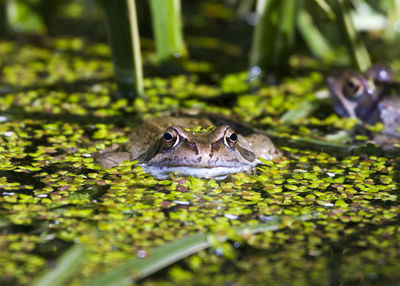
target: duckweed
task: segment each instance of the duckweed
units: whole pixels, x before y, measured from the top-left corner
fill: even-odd
[[[5,54],[6,65],[0,78],[0,84],[9,88],[0,99],[1,120],[0,129],[0,255],[1,283],[26,286],[72,243],[81,242],[87,250],[88,257],[68,285],[76,285],[125,261],[133,255],[144,256],[157,246],[200,231],[232,233],[230,242],[213,241],[213,248],[199,253],[141,282],[146,285],[184,283],[197,280],[199,284],[214,284],[232,282],[242,284],[278,281],[289,284],[295,280],[298,285],[352,283],[373,283],[378,281],[389,284],[399,279],[399,259],[398,244],[400,229],[397,225],[400,211],[398,204],[398,153],[387,153],[378,147],[372,152],[361,152],[371,138],[361,133],[344,142],[346,149],[327,149],[317,144],[297,144],[299,139],[327,140],[327,135],[344,129],[350,131],[358,122],[354,120],[339,118],[331,111],[324,117],[315,113],[285,125],[278,123],[283,115],[302,100],[307,100],[316,106],[322,103],[315,95],[322,87],[322,75],[316,71],[297,79],[287,79],[278,85],[263,87],[251,94],[245,72],[225,76],[213,85],[203,82],[196,75],[165,78],[145,78],[146,97],[135,99],[133,103],[116,97],[115,85],[106,79],[112,75],[108,49],[103,45],[91,45],[79,39],[72,40],[51,40],[47,49],[33,46],[17,46],[9,42],[0,42],[0,51]],[[285,154],[274,161],[266,161],[252,172],[235,174],[222,181],[174,175],[164,180],[157,180],[144,172],[137,162],[126,162],[112,169],[103,169],[93,161],[93,153],[126,143],[140,119],[183,107],[197,108],[205,112],[216,112],[226,115],[237,114],[244,121],[274,134],[273,138]],[[270,220],[277,216],[288,217],[279,231],[238,237],[232,234],[235,226],[249,225]],[[293,222],[289,218],[300,214],[316,214],[316,218],[302,222]],[[227,94],[234,94],[229,106],[220,107],[219,101]],[[83,86],[64,88],[67,84],[87,80]],[[381,130],[379,126],[368,128],[374,135]],[[58,53],[51,52],[54,47],[62,50]]]

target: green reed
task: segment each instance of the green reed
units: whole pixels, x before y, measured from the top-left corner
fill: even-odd
[[[257,5],[256,12],[258,16],[258,22],[254,30],[252,46],[250,58],[251,76],[258,76],[260,71],[272,73],[279,73],[283,72],[287,69],[288,63],[287,59],[295,44],[295,27],[298,15],[300,2],[293,0],[258,0]]]
[[[151,11],[153,28],[155,39],[157,58],[160,62],[176,57],[187,57],[187,52],[183,37],[182,30],[181,7],[180,0],[149,0]]]
[[[106,18],[109,42],[111,48],[115,77],[117,83],[120,91],[123,96],[139,96],[143,94],[143,82],[142,65],[139,36],[135,4],[135,0],[102,0]]]

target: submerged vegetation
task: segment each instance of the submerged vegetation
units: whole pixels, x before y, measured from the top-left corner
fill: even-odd
[[[111,50],[106,44],[73,36],[8,39],[0,41],[0,232],[0,285],[89,285],[112,285],[133,282],[144,285],[221,285],[225,283],[261,285],[267,284],[326,285],[348,284],[361,285],[391,285],[400,279],[399,172],[399,142],[394,138],[391,150],[385,150],[370,140],[382,130],[383,125],[361,126],[356,119],[339,118],[332,109],[324,77],[339,66],[351,65],[346,49],[329,45],[330,50],[341,57],[335,60],[329,55],[317,60],[306,55],[303,49],[287,58],[290,76],[268,85],[248,81],[246,54],[250,47],[252,27],[233,17],[235,9],[242,14],[247,8],[237,0],[225,5],[214,1],[200,1],[182,8],[188,34],[185,38],[190,58],[182,57],[171,65],[158,65],[152,43],[146,36],[141,39],[144,71],[143,95],[135,98],[120,97],[114,77]],[[146,118],[171,112],[192,109],[235,117],[267,132],[285,155],[259,166],[251,173],[237,173],[223,180],[180,177],[175,174],[164,180],[155,179],[134,162],[126,162],[111,169],[103,169],[93,161],[92,154],[119,144],[126,143],[133,129]],[[381,41],[373,32],[364,38],[373,59],[388,60],[381,58]],[[300,27],[322,19],[314,16],[311,22],[304,9],[297,23]],[[400,61],[389,58],[395,73],[400,75]],[[208,34],[202,31],[210,27],[217,29]],[[387,50],[397,40],[393,39],[387,43]],[[320,5],[326,1],[312,1]]]

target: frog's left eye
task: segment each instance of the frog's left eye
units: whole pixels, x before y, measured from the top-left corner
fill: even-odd
[[[343,92],[346,97],[350,99],[359,97],[359,96],[363,94],[364,90],[364,86],[362,81],[360,78],[354,77],[350,77],[346,82],[343,89]]]
[[[236,142],[238,137],[237,138],[237,134],[236,133],[232,133],[229,137],[230,140],[234,142]]]

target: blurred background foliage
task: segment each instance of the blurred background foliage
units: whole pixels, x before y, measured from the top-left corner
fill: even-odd
[[[116,58],[115,53],[122,50],[123,57],[132,63],[135,48],[130,37],[129,27],[123,28],[128,22],[126,18],[133,13],[117,11],[112,12],[112,5],[103,5],[107,2],[120,3],[126,7],[128,2],[136,4],[140,40],[136,40],[142,50],[150,48],[155,54],[154,64],[163,66],[162,72],[182,73],[182,62],[189,57],[201,60],[204,54],[211,45],[219,45],[218,40],[225,42],[224,52],[225,62],[216,56],[216,61],[221,63],[221,70],[237,71],[249,67],[251,79],[277,77],[291,73],[293,66],[302,65],[301,58],[305,56],[338,66],[352,66],[360,70],[366,70],[372,61],[389,61],[398,56],[397,47],[400,41],[400,0],[316,0],[308,1],[286,0],[210,0],[206,1],[154,0],[118,0],[106,1],[84,0],[0,0],[0,36],[14,38],[22,35],[63,36],[78,36],[87,38],[92,41],[104,41],[108,39],[113,52],[114,67],[118,83],[130,86],[140,80],[136,75],[142,73],[135,70],[131,70],[132,78],[126,80],[126,72],[118,72],[121,61]],[[133,69],[142,69],[139,65],[133,63],[127,66]],[[104,28],[107,17],[109,29]],[[110,22],[118,29],[110,29]]]

